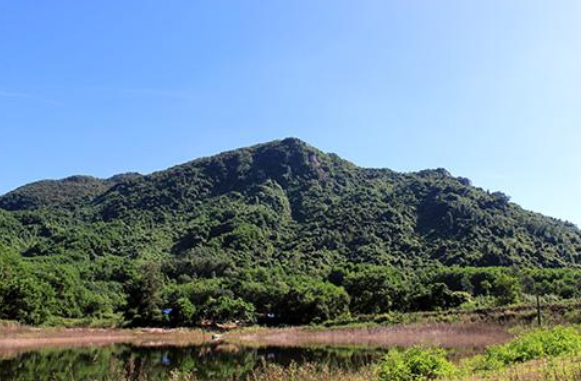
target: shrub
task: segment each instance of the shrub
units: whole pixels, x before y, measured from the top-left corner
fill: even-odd
[[[202,314],[204,318],[213,322],[222,323],[239,320],[243,322],[249,322],[255,320],[255,309],[253,305],[239,298],[234,298],[224,295],[217,299],[211,298],[204,304]]]
[[[181,326],[187,326],[195,324],[196,307],[194,306],[188,298],[182,297],[176,301],[172,311],[173,315],[173,320],[176,325]]]
[[[541,358],[547,358],[578,353],[581,353],[581,335],[575,328],[558,326],[551,329],[536,329],[525,334],[510,343],[489,348],[483,358],[483,362],[479,367],[485,369],[496,369],[506,365],[524,362]]]
[[[8,284],[3,303],[0,307],[0,318],[4,319],[15,320],[25,324],[38,325],[44,322],[50,315],[50,309],[54,303],[55,298],[53,290],[45,283],[40,283],[36,278],[32,278],[23,277],[14,279]]]
[[[432,380],[453,375],[456,370],[455,366],[446,359],[446,352],[441,349],[429,349],[418,347],[413,347],[403,350],[393,350],[388,353],[379,365],[378,372],[378,381],[419,381]]]
[[[275,309],[275,313],[279,322],[289,324],[298,324],[321,323],[327,320],[348,315],[349,311],[349,296],[342,287],[339,287],[327,282],[323,282],[313,281],[307,278],[297,278],[293,282],[284,298]]]

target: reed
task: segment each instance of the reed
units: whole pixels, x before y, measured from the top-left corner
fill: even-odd
[[[451,379],[439,379],[443,381],[581,381],[581,357],[575,356],[532,361],[492,372],[465,375]],[[356,371],[345,369],[334,369],[316,364],[308,363],[299,365],[295,364],[285,367],[273,364],[266,364],[249,375],[244,381],[378,381],[377,367],[371,366]],[[173,372],[166,381],[200,381],[192,373]],[[133,379],[124,374],[118,374],[106,379],[106,381],[126,381]],[[143,381],[153,381],[146,378],[138,378]]]

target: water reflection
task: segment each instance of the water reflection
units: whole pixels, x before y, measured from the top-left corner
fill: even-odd
[[[332,368],[344,368],[357,369],[378,359],[386,351],[377,349],[359,348],[287,348],[275,347],[253,348],[231,345],[209,344],[200,346],[178,347],[142,347],[130,345],[117,345],[99,348],[47,349],[25,353],[13,358],[0,360],[0,381],[27,381],[36,380],[77,381],[85,380],[98,381],[117,381],[121,380],[140,381],[149,381],[166,380],[172,372],[185,372],[194,374],[198,380],[212,380],[219,381],[244,379],[251,371],[267,362],[288,366],[292,362],[302,363],[313,362],[324,364]]]

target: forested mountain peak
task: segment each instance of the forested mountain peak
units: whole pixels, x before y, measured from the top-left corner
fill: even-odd
[[[0,198],[0,208],[8,210],[13,210],[36,209],[51,206],[62,206],[69,203],[83,202],[107,190],[110,185],[107,181],[93,177],[87,176],[73,176],[60,180],[44,180],[25,185],[1,197]]]
[[[400,173],[385,169],[361,168],[333,154],[327,154],[296,138],[288,138],[203,158],[147,175],[131,173],[104,179],[82,176],[31,183],[0,197],[0,207],[10,228],[0,232],[0,242],[9,243],[26,256],[67,255],[94,257],[124,252],[134,257],[153,255],[218,255],[241,266],[269,263],[306,271],[318,271],[336,262],[374,263],[407,266],[428,263],[486,266],[538,265],[547,267],[575,266],[581,259],[581,232],[573,225],[522,209],[501,192],[491,193],[475,187],[465,178],[456,178],[442,168],[409,173]],[[101,244],[86,247],[84,240],[87,235],[100,237]]]

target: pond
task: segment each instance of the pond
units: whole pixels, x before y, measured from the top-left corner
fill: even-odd
[[[115,381],[126,380],[137,381],[146,380],[150,381],[165,380],[174,372],[187,372],[195,375],[198,381],[219,381],[243,379],[253,371],[268,362],[286,366],[293,362],[300,364],[305,362],[322,364],[332,368],[346,368],[356,370],[378,360],[387,349],[351,347],[252,347],[213,343],[181,347],[171,346],[156,346],[152,347],[127,344],[118,344],[102,347],[59,349],[43,349],[17,354],[0,356],[0,381],[40,381],[44,380],[59,381]]]

